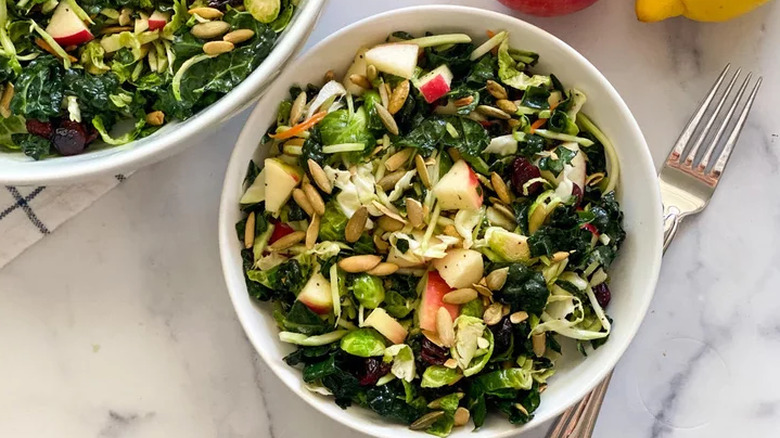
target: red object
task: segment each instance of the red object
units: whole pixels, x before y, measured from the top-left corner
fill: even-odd
[[[528,160],[523,157],[518,157],[512,162],[511,178],[512,186],[515,192],[519,196],[525,196],[523,189],[524,185],[530,180],[541,177],[540,170]],[[540,193],[543,189],[542,182],[533,182],[528,188],[528,196],[532,197]]]
[[[44,122],[34,119],[26,119],[26,126],[28,133],[47,139],[50,139],[53,129],[51,122]]]
[[[444,307],[448,310],[453,320],[459,315],[459,306],[454,304],[447,304],[443,302],[443,296],[453,290],[443,279],[437,271],[430,271],[428,274],[427,284],[422,296],[419,311],[420,327],[425,330],[436,332],[436,315],[439,308]]]
[[[544,17],[549,17],[569,14],[586,8],[594,3],[598,0],[498,0],[502,3],[512,9],[529,14]]]
[[[421,92],[428,103],[432,103],[447,94],[450,90],[450,86],[442,75],[438,75],[419,88]]]
[[[581,228],[589,231],[593,234],[598,237],[600,234],[594,225],[590,224],[591,223],[586,223],[581,226]]]
[[[149,18],[147,22],[148,22],[148,30],[152,31],[164,28],[168,21],[168,13],[163,13],[159,11],[155,11]]]
[[[294,229],[287,224],[281,222],[277,220],[270,220],[274,225],[274,229],[268,243],[271,244],[283,237],[295,231]]]

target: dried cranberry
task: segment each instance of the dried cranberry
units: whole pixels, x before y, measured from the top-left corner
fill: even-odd
[[[420,358],[425,362],[432,365],[443,365],[449,357],[449,353],[447,349],[439,346],[429,340],[425,337],[422,338]]]
[[[207,3],[210,7],[217,8],[224,11],[228,5],[235,7],[243,5],[243,0],[211,0]]]
[[[52,142],[54,146],[60,154],[65,156],[78,154],[84,151],[86,144],[86,133],[83,127],[80,123],[68,120],[63,120],[55,130],[52,136]]]
[[[592,288],[597,301],[602,308],[606,308],[609,303],[610,303],[611,299],[611,293],[609,288],[606,283],[602,283]]]
[[[97,139],[99,135],[98,131],[94,128],[94,126],[89,125],[85,125],[86,131],[87,133],[86,144],[90,144],[91,143]]]
[[[272,224],[274,224],[274,229],[269,239],[269,244],[271,244],[283,237],[295,231],[290,225],[283,223],[275,219],[271,219]]]
[[[581,228],[587,230],[593,234],[598,237],[600,234],[597,229],[593,224],[588,223],[581,225]]]
[[[524,184],[533,179],[541,177],[540,170],[528,160],[522,157],[518,157],[512,162],[511,175],[511,181],[514,190],[518,196],[525,196],[523,189]],[[543,188],[541,182],[533,182],[528,188],[528,196],[533,196],[541,192]]]
[[[43,138],[50,139],[52,132],[52,126],[51,122],[44,122],[34,119],[27,119],[26,122],[26,128],[29,133]]]
[[[359,371],[358,378],[360,386],[370,386],[375,384],[379,379],[390,371],[391,367],[391,363],[386,363],[380,358],[371,357],[365,360],[363,369]]]
[[[494,352],[499,353],[504,352],[512,346],[512,332],[513,326],[508,315],[497,324],[489,327],[489,328],[493,334],[494,340]]]

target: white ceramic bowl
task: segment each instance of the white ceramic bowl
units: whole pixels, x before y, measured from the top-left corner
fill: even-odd
[[[277,41],[273,50],[257,69],[238,86],[216,102],[186,121],[168,124],[152,135],[121,146],[89,151],[80,155],[65,157],[54,157],[36,162],[20,153],[0,153],[0,184],[19,185],[39,185],[69,183],[86,180],[103,175],[111,175],[134,170],[172,155],[193,143],[192,137],[225,121],[258,99],[284,66],[301,48],[311,32],[326,0],[302,0],[290,23]]]
[[[254,303],[248,296],[244,282],[239,243],[233,226],[240,220],[239,203],[242,182],[250,159],[263,157],[266,151],[258,150],[258,141],[274,120],[278,101],[287,97],[289,85],[321,82],[322,73],[329,69],[344,72],[359,46],[381,42],[392,31],[403,29],[419,36],[425,32],[464,32],[477,37],[484,35],[486,29],[507,29],[513,45],[539,52],[541,59],[537,71],[556,73],[563,83],[587,93],[588,101],[584,109],[616,145],[622,170],[619,198],[625,213],[625,225],[628,235],[619,257],[611,270],[611,288],[613,297],[608,312],[615,322],[610,341],[584,359],[572,346],[564,345],[564,357],[542,400],[534,420],[523,428],[511,425],[503,418],[489,418],[484,427],[474,434],[469,427],[454,430],[453,437],[504,437],[535,426],[555,416],[581,398],[613,368],[637,331],[653,295],[661,261],[661,204],[654,167],[642,133],[626,105],[614,89],[595,67],[573,49],[555,37],[527,23],[503,14],[470,8],[450,6],[423,6],[392,11],[368,18],[343,29],[321,42],[289,66],[284,76],[271,87],[249,119],[238,141],[227,170],[220,208],[219,235],[221,258],[227,286],[239,318],[249,338],[261,356],[279,378],[293,391],[315,408],[337,421],[362,432],[381,437],[423,437],[421,433],[411,431],[404,426],[385,421],[370,411],[356,407],[344,411],[329,398],[313,394],[303,387],[300,370],[287,366],[281,359],[293,349],[278,340],[278,331],[268,305]]]

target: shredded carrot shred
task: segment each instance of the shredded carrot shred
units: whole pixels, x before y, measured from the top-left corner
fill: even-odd
[[[36,38],[35,41],[36,45],[37,45],[42,49],[56,57],[61,58],[59,54],[57,54],[51,46],[44,40],[40,38]],[[76,62],[79,60],[72,55],[68,55],[71,62]]]
[[[491,38],[496,35],[495,34],[493,31],[488,29],[487,31],[486,29],[486,33],[489,39],[490,38]]]
[[[288,139],[297,135],[309,129],[315,125],[323,119],[327,115],[327,111],[322,111],[315,114],[308,119],[294,126],[287,130],[280,133],[270,135],[270,137],[279,140],[283,140]]]
[[[545,125],[548,120],[549,119],[543,118],[539,119],[538,119],[534,122],[532,124],[530,128],[530,132],[531,134],[535,133],[536,130],[541,128]]]

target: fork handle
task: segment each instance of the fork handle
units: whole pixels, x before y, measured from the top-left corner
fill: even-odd
[[[677,233],[682,218],[680,210],[674,206],[668,206],[664,220],[663,251],[665,252]]]
[[[548,438],[589,438],[592,436],[599,413],[612,375],[611,371],[604,380],[578,403],[570,408],[557,420],[548,434]]]

